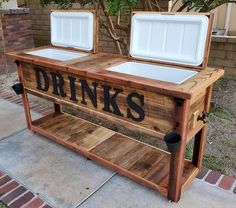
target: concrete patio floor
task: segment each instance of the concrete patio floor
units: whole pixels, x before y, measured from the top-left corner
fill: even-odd
[[[236,195],[219,188],[206,183],[196,178],[188,190],[183,194],[181,199],[178,204],[170,203],[164,198],[157,193],[122,176],[70,150],[47,139],[26,129],[26,127],[23,110],[21,106],[11,103],[0,98],[0,168],[14,178],[21,182],[33,192],[36,193],[53,207],[58,208],[74,208],[78,207],[83,208],[129,208],[134,207],[161,208],[165,207],[190,208],[222,208],[223,206],[229,208],[234,208],[236,203]],[[33,116],[37,117],[40,115],[34,112]]]

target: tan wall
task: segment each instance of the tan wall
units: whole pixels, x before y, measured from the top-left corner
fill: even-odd
[[[225,18],[227,7],[225,3],[224,5],[222,5],[214,10],[213,11],[213,12],[215,15],[213,27],[216,28],[218,28],[223,29],[225,24]]]
[[[236,79],[236,37],[226,38],[228,37],[214,37],[212,40],[208,65],[211,67],[223,68],[225,71],[225,76],[228,77]]]
[[[223,29],[225,25],[225,20],[227,9],[227,4],[225,4],[218,7],[211,12],[215,13],[215,17],[213,27],[216,28]],[[230,32],[232,33],[233,31],[233,34],[236,33],[236,4],[232,4],[232,8],[231,13],[229,27],[229,34]],[[173,7],[173,11],[177,11],[180,6],[182,1],[178,0],[177,0],[178,2],[174,8]]]
[[[236,4],[233,4],[232,7],[231,15],[231,19],[229,27],[230,32],[231,31],[236,31]]]
[[[222,5],[214,10],[215,16],[216,14],[214,25],[214,27],[220,28],[220,29],[224,28],[225,22],[225,18],[227,10],[227,4],[223,4],[225,5]],[[230,16],[229,31],[236,31],[236,4],[232,4],[231,14]]]

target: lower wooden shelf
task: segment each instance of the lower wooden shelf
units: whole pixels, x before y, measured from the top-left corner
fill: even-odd
[[[71,115],[64,113],[53,113],[37,120],[33,121],[31,127],[32,130],[41,134],[80,153],[81,154],[98,162],[144,185],[146,185],[160,192],[162,195],[167,196],[169,176],[169,170],[170,154],[162,150],[141,142],[108,129]],[[189,161],[185,160],[182,184],[182,191],[193,180],[198,172],[198,169]]]

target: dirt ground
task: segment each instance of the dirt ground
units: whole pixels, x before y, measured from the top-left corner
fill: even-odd
[[[219,170],[228,175],[232,175],[236,177],[236,80],[228,79],[221,79],[216,83],[214,88],[212,101],[214,105],[211,109],[210,119],[208,131],[206,147],[205,152],[205,156],[204,160],[206,165],[218,170]]]
[[[222,173],[236,177],[236,80],[230,79],[222,79],[217,81],[214,87],[213,94],[212,103],[212,107],[210,112],[209,125],[206,144],[205,148],[204,161],[203,165],[211,169],[221,171]],[[166,148],[164,143],[156,139],[151,137],[138,134],[134,132],[131,132],[122,127],[113,125],[108,122],[101,120],[96,119],[89,116],[82,112],[73,110],[68,108],[64,108],[68,113],[75,114],[81,117],[109,128],[148,143],[155,146]],[[8,75],[0,75],[0,89],[2,88],[11,89],[12,84],[17,80],[17,73],[12,73]],[[187,148],[186,153],[187,158],[191,159],[192,153],[192,144],[190,143]],[[30,99],[33,99],[37,102],[42,103],[49,105],[48,102],[43,101],[31,95]]]

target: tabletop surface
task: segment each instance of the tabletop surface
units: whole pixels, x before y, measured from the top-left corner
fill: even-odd
[[[224,70],[220,69],[212,68],[207,68],[198,72],[197,74],[180,84],[176,84],[168,82],[161,81],[148,78],[140,77],[127,74],[114,72],[107,69],[112,67],[126,62],[131,60],[126,56],[119,55],[108,53],[103,53],[91,54],[87,56],[80,58],[67,61],[63,61],[50,59],[42,57],[26,54],[25,52],[33,51],[37,49],[54,48],[59,48],[52,46],[45,46],[36,48],[7,53],[7,57],[14,60],[33,64],[57,70],[62,71],[100,80],[107,82],[112,82],[121,85],[139,89],[144,90],[155,92],[185,99],[190,99],[202,92],[211,85],[217,80],[224,74]],[[158,65],[162,64],[153,63],[142,61],[138,61],[136,62]],[[74,51],[76,50],[70,49],[61,48],[61,49],[70,51]],[[189,68],[188,70],[194,70]]]

